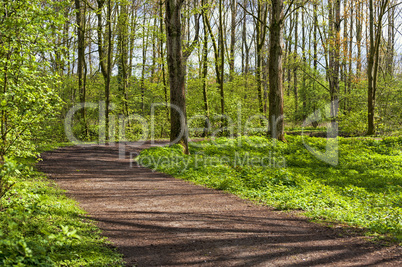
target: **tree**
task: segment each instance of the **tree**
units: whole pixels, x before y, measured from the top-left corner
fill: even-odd
[[[222,72],[224,69],[222,63],[224,63],[224,60],[222,60],[223,54],[223,47],[218,44],[217,43],[214,34],[213,34],[209,18],[206,10],[203,7],[202,15],[203,17],[204,27],[206,26],[210,35],[213,47],[214,52],[215,66],[216,79],[219,86],[220,92],[220,102],[221,114],[223,115],[225,111],[225,102],[223,86],[223,78],[224,76]],[[202,4],[204,7],[207,3],[207,1],[206,0],[202,0]],[[220,32],[219,36],[223,33],[224,32],[218,31]],[[220,36],[218,42],[220,43],[221,39]]]
[[[370,22],[369,31],[369,51],[367,60],[368,62],[367,72],[368,84],[368,104],[367,108],[368,126],[367,135],[371,135],[375,134],[375,127],[374,120],[375,106],[377,86],[377,82],[379,63],[379,51],[382,34],[382,22],[383,18],[387,11],[389,0],[382,0],[375,3],[379,4],[378,8],[378,12],[375,12],[374,0],[369,0],[369,24]],[[377,13],[378,18],[375,18],[375,13]]]
[[[225,54],[224,33],[223,26],[224,28],[223,17],[223,0],[219,0],[219,36],[218,40],[219,56],[219,62],[217,63],[220,69],[219,71],[220,75],[219,80],[219,88],[221,99],[221,115],[225,115],[225,106],[224,85],[223,87],[224,79],[224,70]]]
[[[338,112],[339,106],[338,107],[339,95],[339,82],[340,60],[340,49],[341,45],[340,36],[340,26],[341,22],[340,11],[340,0],[331,0],[328,2],[329,18],[329,47],[328,52],[329,62],[328,69],[327,73],[328,73],[329,86],[331,102],[331,112],[332,128],[335,129],[336,127],[336,117],[338,116]]]
[[[231,28],[230,51],[229,70],[230,75],[230,79],[233,81],[235,61],[235,54],[236,34],[236,21],[237,9],[237,5],[235,0],[231,0]]]
[[[298,26],[299,14],[297,10],[295,12],[295,19],[294,17],[295,23],[295,28],[294,35],[295,39],[294,40],[294,63],[293,61],[294,66],[293,70],[294,80],[294,84],[293,88],[295,100],[295,111],[297,114],[298,108],[298,78],[297,74],[298,66],[297,61],[298,55],[297,50],[298,52],[298,38],[299,40],[298,31]]]
[[[107,0],[107,10],[106,25],[107,27],[105,35],[103,28],[103,22],[102,10],[105,4],[105,0],[97,0],[98,7],[96,12],[98,19],[97,36],[98,34],[98,44],[99,62],[101,69],[101,71],[105,81],[105,88],[104,92],[105,102],[105,117],[106,141],[109,137],[109,120],[110,98],[110,87],[112,71],[112,64],[113,66],[112,57],[112,45],[113,47],[112,38],[112,29],[111,12],[112,14],[111,0]],[[107,45],[106,56],[105,53],[105,45]]]
[[[88,135],[88,131],[86,123],[85,113],[86,89],[86,79],[84,74],[85,58],[85,17],[86,5],[80,2],[82,0],[75,0],[76,17],[78,46],[78,59],[77,68],[78,82],[78,86],[80,97],[80,102],[85,106],[81,110],[81,114],[82,122],[84,126],[83,132],[86,137]]]
[[[188,139],[187,116],[186,109],[185,86],[185,65],[187,60],[198,41],[199,26],[198,21],[199,17],[195,14],[196,20],[196,34],[192,43],[186,50],[184,55],[182,49],[182,35],[181,10],[184,0],[167,0],[165,4],[166,12],[165,16],[167,44],[167,61],[169,73],[170,90],[171,116],[171,126],[170,141],[180,143],[183,147],[185,154],[189,154],[188,145]]]
[[[38,134],[44,134],[44,122],[55,116],[58,112],[61,100],[53,89],[59,85],[58,75],[53,72],[49,63],[51,58],[56,58],[55,53],[62,53],[61,48],[53,47],[56,40],[55,29],[60,33],[64,23],[63,12],[64,2],[59,2],[36,0],[23,0],[19,1],[2,1],[0,7],[0,105],[0,166],[6,157],[13,157],[33,156],[36,147],[32,140]]]
[[[284,23],[283,4],[283,0],[272,0],[272,12],[270,26],[270,43],[269,76],[269,124],[271,137],[283,141],[285,140],[284,135],[283,103],[283,86],[282,75],[283,69],[282,65],[283,43],[283,27]]]
[[[128,115],[128,97],[127,92],[129,73],[129,65],[128,61],[129,55],[129,31],[128,8],[128,3],[126,0],[122,0],[119,5],[118,26],[118,53],[117,51],[118,59],[118,84],[119,90],[122,96],[122,108],[123,114]]]
[[[261,114],[264,112],[263,102],[262,85],[262,78],[263,48],[265,43],[266,37],[266,33],[267,27],[266,27],[268,15],[268,3],[264,0],[257,0],[258,2],[257,9],[256,28],[256,65],[257,63],[256,70],[257,88],[257,92],[259,104],[259,110]]]
[[[207,85],[208,63],[208,29],[205,21],[206,17],[203,15],[203,46],[202,59],[203,63],[202,68],[202,83],[203,93],[204,107],[206,119],[205,124],[204,131],[204,135],[205,137],[208,133],[208,126],[210,114],[209,113],[209,107],[207,89]],[[205,7],[204,6],[204,0],[202,2],[202,9],[207,8]]]

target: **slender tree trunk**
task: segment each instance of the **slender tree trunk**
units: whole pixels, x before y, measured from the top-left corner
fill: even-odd
[[[111,77],[112,61],[112,38],[111,15],[111,0],[108,0],[107,5],[107,15],[106,22],[107,30],[106,28],[107,38],[107,54],[105,55],[104,47],[105,45],[103,29],[103,25],[102,10],[105,4],[105,0],[97,0],[98,8],[96,12],[98,20],[97,32],[98,38],[98,46],[99,62],[101,69],[101,71],[105,81],[105,88],[104,92],[105,100],[105,137],[107,141],[109,138],[109,124],[110,86]]]
[[[351,8],[350,21],[349,40],[349,53],[348,57],[349,63],[348,70],[347,89],[347,96],[350,97],[351,90],[352,84],[352,64],[353,60],[352,56],[353,48],[353,39],[354,19],[354,15],[353,17],[354,11],[354,4],[352,0],[351,2]],[[346,106],[348,113],[350,110],[350,108],[349,101],[347,101]]]
[[[263,52],[263,48],[265,43],[266,37],[266,25],[268,14],[268,7],[267,3],[262,1],[258,0],[258,9],[257,13],[258,17],[256,21],[256,72],[257,88],[257,92],[259,107],[259,111],[262,115],[264,113],[263,104],[262,81],[262,70]]]
[[[220,57],[220,64],[219,62],[220,70],[220,75],[221,75],[219,84],[221,101],[221,115],[225,115],[225,107],[224,84],[224,69],[225,55],[224,50],[225,52],[224,39],[224,35],[223,26],[224,28],[223,19],[223,0],[219,0],[219,32],[220,30],[219,37]]]
[[[168,104],[168,94],[167,90],[168,90],[166,78],[165,67],[164,48],[163,46],[164,42],[163,37],[162,37],[164,33],[163,28],[163,9],[162,11],[163,4],[162,0],[160,0],[159,4],[160,6],[159,14],[160,18],[160,50],[161,64],[162,78],[164,93],[164,99],[166,104]],[[169,108],[167,105],[166,110],[166,115],[168,120],[170,121],[170,115]]]
[[[370,27],[369,25],[370,37],[370,45],[368,57],[368,65],[367,69],[368,77],[368,128],[367,135],[372,135],[375,133],[374,116],[374,111],[375,103],[374,105],[375,97],[375,93],[374,95],[375,89],[373,80],[374,60],[375,57],[374,52],[375,47],[374,34],[374,7],[373,0],[369,0],[369,19]]]
[[[71,75],[70,70],[71,72],[70,57],[70,45],[69,36],[70,24],[70,20],[66,18],[63,31],[64,40],[63,41],[65,45],[64,55],[67,60],[66,65],[67,63],[67,76],[70,77]],[[66,7],[64,15],[67,18],[69,18],[69,12],[70,8],[68,7]]]
[[[148,24],[147,31],[145,31],[146,24],[146,20],[145,7],[144,9],[143,20],[143,24],[142,53],[142,62],[141,81],[141,86],[140,84],[141,90],[141,108],[143,115],[145,111],[145,70],[147,58],[148,42],[149,26]]]
[[[305,22],[305,12],[306,11],[302,10],[302,58],[303,64],[302,68],[305,70],[306,70],[307,66],[306,45],[306,41],[305,28],[306,27]],[[301,97],[302,99],[302,103],[303,111],[306,107],[306,76],[305,71],[304,72],[303,70],[302,83],[302,93]]]
[[[118,23],[118,50],[119,48],[118,55],[118,85],[122,98],[123,114],[128,115],[128,98],[127,94],[128,78],[128,52],[129,54],[128,47],[128,13],[127,2],[122,1],[120,4],[120,9]]]
[[[395,7],[392,7],[388,12],[388,34],[387,47],[386,68],[387,75],[391,78],[393,77],[394,71],[394,62],[393,64],[394,59],[395,39]],[[392,0],[391,5],[393,5],[393,1]]]
[[[298,47],[298,11],[296,11],[295,14],[295,28],[294,37],[295,35],[294,44],[294,59],[293,63],[294,65],[293,72],[294,80],[294,84],[293,88],[295,100],[295,114],[297,114],[298,110],[298,79],[297,74],[298,66],[297,59],[298,53],[297,55]]]
[[[242,31],[242,39],[244,50],[244,70],[243,74],[245,75],[245,86],[247,89],[247,77],[249,70],[249,51],[250,49],[247,42],[247,25],[246,21],[247,15],[246,17],[246,13],[244,10],[244,15]],[[248,0],[244,0],[243,3],[244,7],[246,7],[247,1]]]
[[[317,71],[318,63],[318,42],[317,38],[318,22],[318,7],[317,0],[313,2],[313,19],[314,23],[313,30],[313,58],[314,64],[313,62],[314,70]]]
[[[243,15],[242,36],[242,72],[244,79],[244,87],[247,91],[248,87],[248,82],[249,62],[249,51],[250,49],[247,42],[247,24],[246,22],[247,18],[247,14],[243,9]],[[243,4],[245,8],[248,0],[243,0]],[[243,98],[247,98],[247,92]]]
[[[237,4],[236,0],[231,0],[231,34],[230,47],[230,51],[229,68],[230,80],[233,81],[234,71],[235,54],[236,34],[235,36],[236,30],[236,22],[237,8]]]
[[[221,113],[223,116],[224,112],[224,101],[223,80],[223,76],[221,72],[222,71],[221,67],[223,66],[221,64],[222,62],[219,48],[214,37],[207,13],[204,8],[202,14],[203,17],[204,27],[206,26],[210,35],[213,47],[215,62],[215,67],[216,79],[219,86],[220,91],[221,103]],[[207,1],[205,0],[203,0],[202,4],[204,7],[207,3]],[[220,43],[220,38],[219,41]]]
[[[107,7],[107,36],[108,40],[107,61],[107,75],[105,87],[105,122],[106,136],[107,140],[110,138],[109,133],[109,124],[110,102],[110,85],[111,81],[112,63],[112,26],[111,15],[112,11],[111,0],[108,0]]]
[[[341,78],[344,84],[344,93],[343,108],[343,112],[345,113],[347,109],[347,97],[346,97],[348,90],[348,79],[349,75],[347,67],[348,65],[348,61],[352,59],[348,58],[349,53],[348,49],[349,49],[348,43],[349,41],[348,28],[349,18],[351,18],[350,12],[351,10],[349,6],[348,8],[348,1],[344,0],[344,25],[343,30],[344,28],[343,37],[343,46],[342,67],[342,74]]]
[[[328,3],[329,15],[329,54],[329,65],[328,74],[330,91],[331,103],[331,112],[332,128],[336,130],[336,122],[338,114],[339,84],[340,60],[340,49],[341,45],[340,40],[340,0],[334,0]]]
[[[270,27],[270,49],[269,72],[269,84],[270,88],[269,97],[269,116],[271,137],[284,141],[284,133],[283,106],[282,70],[282,58],[283,50],[282,52],[283,32],[283,0],[272,0],[272,13]]]
[[[292,60],[291,56],[292,52],[292,35],[295,23],[294,20],[290,14],[289,23],[290,24],[289,27],[290,27],[289,32],[287,43],[288,50],[287,55],[287,66],[288,64],[287,71],[287,78],[288,82],[287,95],[290,96],[292,87],[291,83],[292,79],[291,71],[293,67],[292,64]]]
[[[202,67],[203,65],[202,75],[203,91],[204,109],[206,118],[203,136],[205,136],[204,137],[208,135],[208,128],[209,122],[208,122],[210,114],[209,113],[209,108],[207,90],[207,84],[208,64],[208,31],[206,26],[204,22],[204,30],[203,51],[203,58],[202,63],[203,61]]]
[[[375,9],[373,0],[369,0],[369,24],[370,22],[369,31],[369,46],[367,74],[368,78],[368,128],[367,135],[371,135],[375,134],[375,124],[374,120],[375,110],[376,93],[377,87],[377,81],[379,62],[379,51],[382,34],[382,21],[388,6],[390,0],[381,0],[379,4],[379,8],[377,16],[375,16]]]
[[[129,48],[130,52],[129,53],[129,58],[128,77],[129,82],[132,76],[133,64],[134,50],[136,33],[137,25],[137,9],[135,5],[133,4],[132,6],[130,24],[130,29]],[[129,83],[128,88],[130,85]]]
[[[154,76],[156,68],[156,61],[157,57],[156,56],[157,48],[156,44],[157,44],[156,40],[157,30],[157,18],[155,13],[154,21],[153,19],[152,36],[152,57],[151,74],[150,72],[151,77],[151,81],[155,81]],[[156,13],[156,11],[154,12]]]
[[[81,122],[84,128],[82,129],[85,136],[87,136],[86,117],[86,111],[85,107],[86,93],[84,82],[84,76],[85,54],[85,9],[81,0],[75,0],[76,17],[77,29],[77,35],[78,41],[77,43],[78,51],[77,74],[78,78],[78,90],[80,97],[80,102],[84,104],[84,107],[80,110]]]
[[[362,27],[363,20],[362,13],[362,4],[359,0],[358,3],[356,11],[356,37],[357,55],[356,72],[357,78],[361,78],[362,70],[362,54],[361,50],[362,44],[362,32],[363,28]]]

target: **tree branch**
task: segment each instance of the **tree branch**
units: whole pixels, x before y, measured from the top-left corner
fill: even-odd
[[[255,19],[259,21],[262,25],[269,30],[270,30],[270,27],[260,19],[246,9],[243,5],[238,2],[237,4],[248,14],[250,15]]]

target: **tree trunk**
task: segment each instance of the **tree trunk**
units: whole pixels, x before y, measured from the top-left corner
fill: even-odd
[[[347,109],[347,97],[346,97],[348,90],[348,79],[349,75],[347,67],[348,65],[348,61],[352,59],[348,59],[349,50],[348,52],[349,46],[348,47],[349,41],[348,28],[349,18],[351,18],[350,12],[351,10],[349,6],[348,8],[347,1],[345,0],[344,3],[344,18],[343,45],[342,66],[342,72],[341,79],[344,83],[344,93],[343,108],[343,112],[345,113]]]
[[[361,78],[362,70],[362,55],[361,51],[362,41],[362,25],[363,21],[362,12],[362,4],[359,0],[356,11],[356,41],[357,51],[357,55],[356,72],[357,78]]]
[[[392,7],[388,12],[388,31],[387,52],[386,69],[388,77],[392,78],[394,73],[394,62],[393,64],[394,59],[395,39],[395,7]]]
[[[336,122],[338,114],[339,84],[340,60],[340,22],[341,24],[340,15],[340,0],[335,0],[329,3],[329,35],[329,65],[328,74],[330,91],[331,105],[331,115],[332,127],[334,131],[336,128]]]
[[[390,0],[382,0],[380,3],[377,19],[374,19],[375,15],[374,13],[375,11],[373,0],[369,0],[369,24],[370,22],[369,31],[369,46],[367,74],[368,78],[368,115],[367,113],[368,121],[368,128],[367,135],[371,135],[375,134],[375,125],[374,120],[375,108],[377,81],[379,62],[379,50],[382,34],[382,19],[386,12]]]
[[[215,63],[215,67],[216,79],[219,86],[220,91],[221,103],[221,114],[223,115],[225,110],[224,109],[224,98],[223,83],[223,79],[222,66],[222,59],[221,57],[219,48],[217,44],[214,36],[212,30],[212,29],[206,12],[204,8],[202,14],[203,17],[204,27],[206,26],[210,35],[213,47],[214,53]],[[204,7],[207,3],[207,1],[206,0],[202,0],[202,4]],[[219,36],[219,43],[221,41]]]
[[[318,63],[318,42],[317,38],[318,22],[318,6],[317,1],[314,1],[313,8],[313,19],[314,23],[313,34],[313,58],[314,64],[313,62],[314,70],[317,71]]]
[[[231,3],[231,36],[230,47],[230,51],[229,68],[230,80],[233,81],[234,71],[235,53],[234,55],[236,40],[236,34],[235,36],[236,30],[236,18],[237,4],[235,0],[232,0]]]
[[[220,75],[221,75],[219,84],[221,101],[221,115],[225,115],[225,107],[224,86],[224,69],[225,55],[224,50],[225,52],[224,40],[224,36],[223,26],[224,28],[223,19],[223,0],[219,0],[219,37],[220,57],[220,64],[219,62],[220,70]]]
[[[203,68],[202,73],[202,82],[204,106],[204,109],[206,118],[203,136],[205,136],[204,137],[208,135],[208,128],[209,112],[209,108],[207,90],[207,84],[208,64],[208,31],[206,26],[204,22],[204,34],[203,47],[202,64]]]
[[[82,122],[81,122],[84,128],[82,133],[86,136],[88,135],[86,124],[86,108],[85,110],[86,92],[84,82],[84,75],[85,53],[85,10],[80,0],[75,0],[76,17],[77,31],[77,37],[78,41],[77,43],[78,51],[77,66],[78,86],[78,90],[80,97],[80,101],[84,106],[80,112]]]
[[[244,77],[245,75],[245,86],[247,89],[247,75],[249,71],[249,51],[250,49],[247,42],[247,27],[246,20],[247,16],[245,10],[243,16],[244,16],[243,20],[242,33],[242,38],[243,48],[244,54],[242,59],[243,67],[242,66]],[[247,1],[248,0],[244,0],[243,3],[244,7],[246,7]]]
[[[118,23],[118,83],[118,87],[122,97],[123,114],[128,115],[128,98],[127,94],[128,78],[128,34],[128,15],[127,2],[120,2],[120,9]]]
[[[166,104],[168,104],[168,97],[166,77],[165,68],[164,48],[163,46],[164,42],[163,38],[162,37],[164,32],[163,31],[163,12],[162,8],[163,4],[162,0],[160,0],[159,4],[160,6],[159,14],[160,18],[160,44],[160,50],[161,64],[162,78],[164,93],[164,99]],[[166,114],[168,122],[170,119],[170,115],[169,108],[167,105],[166,110]]]
[[[143,40],[142,47],[142,61],[141,80],[141,85],[140,83],[141,91],[141,108],[143,115],[145,111],[145,70],[147,57],[148,43],[149,26],[148,24],[147,30],[145,33],[146,21],[146,15],[144,11],[143,18],[143,35],[142,42]],[[144,9],[145,11],[145,6]]]
[[[184,153],[189,154],[188,145],[188,132],[186,118],[185,87],[185,80],[184,63],[182,49],[182,36],[181,13],[181,8],[184,0],[168,0],[165,2],[166,12],[166,26],[167,48],[167,61],[169,73],[171,110],[171,126],[170,141],[183,145]]]
[[[258,9],[257,14],[258,16],[256,22],[256,72],[257,88],[257,92],[259,107],[259,111],[262,115],[264,111],[263,106],[263,102],[262,79],[262,70],[263,52],[263,48],[265,43],[266,37],[266,25],[268,14],[268,6],[266,2],[258,1]]]
[[[98,19],[97,33],[98,37],[98,46],[99,62],[101,69],[101,71],[105,81],[105,88],[104,92],[105,100],[105,137],[107,141],[109,138],[109,116],[110,94],[110,83],[111,79],[112,59],[112,39],[111,16],[111,0],[108,0],[107,5],[107,17],[106,21],[107,29],[107,54],[105,55],[104,47],[103,28],[102,10],[105,4],[105,0],[97,0],[98,8],[96,12]]]
[[[269,72],[269,85],[270,89],[269,96],[269,116],[271,137],[284,141],[284,131],[283,108],[283,99],[282,68],[283,26],[283,0],[272,0],[272,13],[270,27],[270,49]]]
[[[112,41],[111,12],[112,12],[111,7],[111,0],[108,0],[107,11],[107,36],[108,40],[107,61],[107,75],[105,87],[105,122],[106,136],[107,140],[110,139],[109,132],[110,131],[109,126],[109,120],[110,90],[111,77],[112,67]]]
[[[295,11],[295,27],[294,38],[295,36],[294,43],[294,59],[293,63],[294,67],[293,69],[294,83],[293,89],[294,93],[295,103],[295,115],[297,114],[298,110],[298,80],[297,73],[298,65],[297,61],[298,41],[298,11]]]
[[[306,37],[305,30],[306,32],[305,26],[306,28],[305,19],[305,10],[302,10],[302,57],[303,67],[302,65],[303,70],[306,70],[307,66],[306,46]],[[301,94],[303,111],[306,107],[306,73],[307,72],[303,71],[302,82],[302,92]]]

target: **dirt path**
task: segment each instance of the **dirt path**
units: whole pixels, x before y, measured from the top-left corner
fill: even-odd
[[[341,237],[339,231],[315,225],[297,217],[274,211],[267,207],[258,206],[221,191],[203,188],[141,167],[130,167],[129,159],[119,159],[117,146],[76,146],[63,148],[42,154],[43,160],[40,164],[40,169],[45,172],[73,197],[99,224],[104,233],[124,256],[128,266],[364,266],[402,266],[402,247],[383,247],[371,244],[358,237]],[[128,145],[126,151],[137,153],[149,144],[138,148]]]

